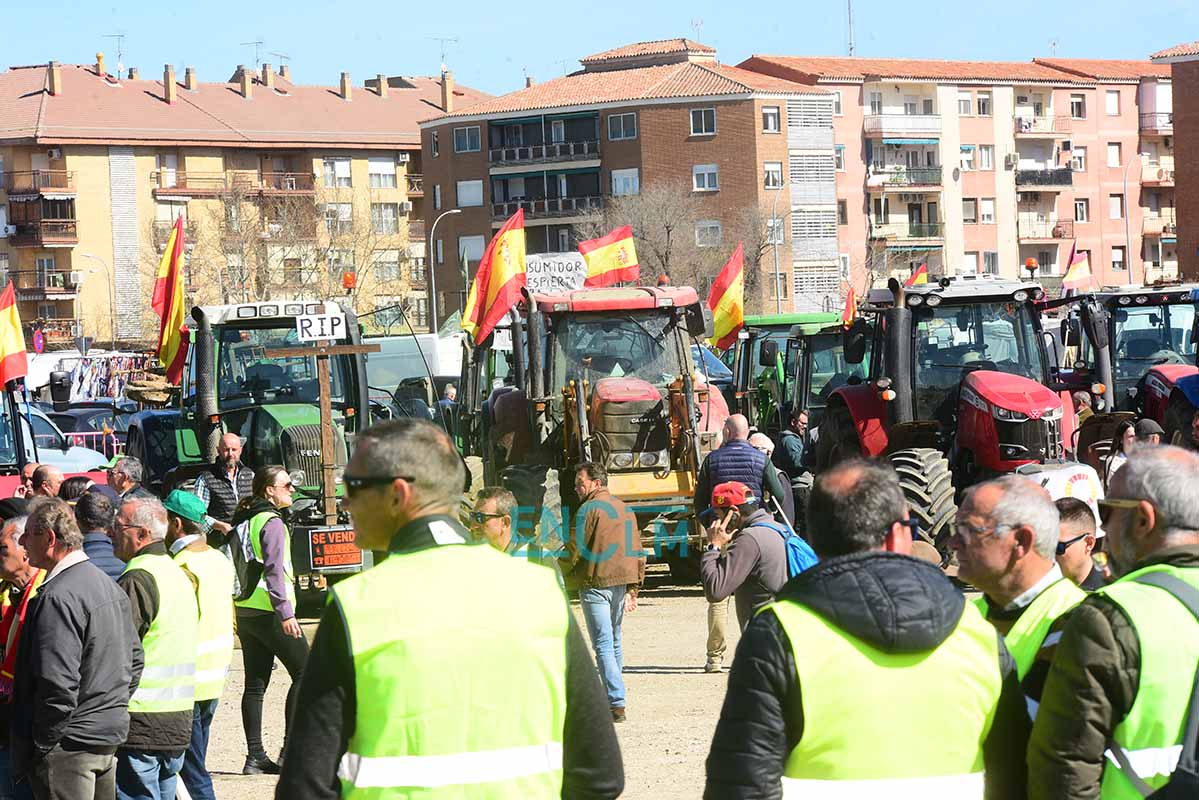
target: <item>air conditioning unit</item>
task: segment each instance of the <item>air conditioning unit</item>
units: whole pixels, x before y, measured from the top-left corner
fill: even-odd
[[[409,163],[410,159],[410,153],[406,152],[402,152],[398,154],[397,163]]]
[[[80,271],[71,271],[69,274],[69,284],[73,286],[78,286],[82,283],[83,277],[83,273]]]
[[[1005,156],[1004,161],[1004,165],[1005,169],[1015,169],[1019,162],[1019,155],[1016,153],[1012,153]]]
[[[15,225],[5,225],[2,230],[5,236],[12,236],[17,233],[17,229]]]
[[[399,210],[401,214],[409,214],[412,212],[413,206],[412,202],[404,201],[399,204]]]
[[[57,160],[62,158],[62,152],[61,148],[50,148],[47,152],[48,158],[52,160]]]

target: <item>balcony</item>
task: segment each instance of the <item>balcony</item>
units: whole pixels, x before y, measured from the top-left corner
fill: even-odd
[[[1050,189],[1055,188],[1067,188],[1072,186],[1073,180],[1073,170],[1069,167],[1056,167],[1058,168],[1035,169],[1017,169],[1015,176],[1015,183],[1017,187],[1029,187]]]
[[[408,237],[410,241],[415,240],[423,242],[426,236],[426,226],[424,220],[416,219],[418,220],[408,219]]]
[[[154,221],[153,226],[153,239],[157,251],[162,252],[165,248],[175,224],[175,221]],[[190,247],[194,245],[198,229],[196,223],[184,220],[184,247]]]
[[[12,224],[16,231],[8,238],[12,247],[71,247],[78,244],[77,221],[73,219],[45,219],[38,221]]]
[[[1143,220],[1143,236],[1173,236],[1177,235],[1175,208],[1161,208],[1157,215],[1152,215],[1147,211]]]
[[[1074,238],[1074,223],[1070,220],[1029,220],[1019,219],[1018,224],[1018,238],[1022,241],[1051,241]]]
[[[568,218],[602,211],[602,198],[598,196],[581,196],[575,197],[534,199],[492,204],[492,218],[496,221],[502,221],[515,214],[518,209],[524,208],[526,218],[539,219]]]
[[[410,173],[406,175],[406,187],[407,195],[411,197],[420,196],[424,196],[424,182],[422,174],[414,174]]]
[[[1148,186],[1171,187],[1175,185],[1175,174],[1173,157],[1163,158],[1159,162],[1145,164],[1142,168],[1141,183]]]
[[[10,195],[31,194],[73,194],[75,190],[75,171],[57,170],[33,170],[35,171],[11,172],[4,174],[4,188]]]
[[[1059,116],[1015,116],[1014,121],[1014,132],[1016,136],[1035,137],[1048,137],[1052,138],[1070,133],[1071,129],[1072,118]]]
[[[66,271],[45,271],[21,270],[8,273],[14,278],[17,299],[25,301],[70,300],[76,297],[81,273]]]
[[[925,136],[939,136],[941,129],[941,117],[935,114],[919,115],[897,114],[867,114],[864,119],[864,130],[866,134],[883,135],[895,134],[902,135],[919,134]]]
[[[155,184],[153,191],[156,197],[211,197],[235,192],[270,195],[312,195],[315,190],[315,177],[310,173],[284,172],[270,172],[262,173],[252,170],[232,170],[224,172],[194,172],[161,170],[152,173],[151,177]]]
[[[883,190],[908,191],[913,187],[922,187],[939,188],[942,184],[942,167],[919,167],[915,168],[901,167],[891,167],[876,172],[872,169],[867,178],[867,186],[871,188],[882,188]]]
[[[1157,134],[1170,135],[1173,131],[1173,116],[1172,112],[1148,112],[1139,114],[1140,128],[1141,132],[1151,134]]]
[[[542,144],[495,148],[489,150],[489,162],[495,166],[562,161],[595,160],[600,158],[598,140],[579,140]]]
[[[81,326],[79,320],[71,318],[46,318],[41,320],[41,329],[46,342],[59,344],[71,342],[80,335]],[[29,334],[29,340],[32,340],[32,325]]]
[[[315,190],[315,179],[313,173],[279,172],[266,172],[259,175],[258,190],[265,194],[278,195],[304,195],[313,194]]]
[[[900,222],[898,223],[872,224],[870,230],[870,237],[874,239],[919,240],[938,240],[944,237],[944,226],[940,223],[920,223]]]

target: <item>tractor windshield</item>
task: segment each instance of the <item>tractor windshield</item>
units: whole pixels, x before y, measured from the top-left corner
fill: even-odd
[[[822,409],[827,405],[828,397],[838,388],[848,383],[852,377],[863,378],[869,371],[869,356],[860,364],[850,364],[845,361],[843,349],[843,340],[840,333],[815,335],[809,338],[811,353],[811,370],[808,405],[810,410],[815,411]]]
[[[320,396],[315,356],[279,356],[269,353],[273,349],[305,346],[298,338],[294,324],[275,327],[253,328],[224,328],[214,331],[219,343],[217,365],[218,401],[222,408],[238,405],[238,401],[252,402],[319,403]],[[347,399],[346,393],[347,355],[330,357],[331,399],[334,406],[345,406]]]
[[[1194,307],[1190,303],[1147,307],[1117,308],[1113,315],[1115,335],[1113,341],[1117,379],[1134,382],[1156,364],[1194,364],[1197,345],[1193,337]]]
[[[1040,383],[1047,381],[1043,352],[1031,306],[1013,301],[998,301],[965,306],[944,305],[918,308],[915,312],[913,354],[915,361],[917,418],[947,420],[952,417],[953,395],[966,372],[980,369],[997,371],[1021,376]]]
[[[684,364],[682,354],[676,342],[677,329],[672,317],[657,311],[617,315],[583,314],[562,317],[556,326],[553,350],[553,377],[563,383],[571,379],[585,378],[592,382],[607,377],[638,377],[657,387],[665,387],[686,370],[693,369],[690,363]]]

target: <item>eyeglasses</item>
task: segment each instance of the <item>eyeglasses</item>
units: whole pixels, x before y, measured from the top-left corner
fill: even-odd
[[[963,521],[958,521],[955,527],[955,535],[964,541],[980,542],[988,538],[992,538],[998,536],[1002,526],[980,527],[972,525]]]
[[[347,490],[347,494],[352,495],[367,488],[386,485],[391,483],[396,480],[404,480],[410,483],[415,483],[415,477],[401,475],[391,476],[357,476],[343,475],[343,482]]]
[[[1101,524],[1107,525],[1113,513],[1117,509],[1123,509],[1130,510],[1138,508],[1142,501],[1133,499],[1115,498],[1104,498],[1097,501],[1098,505]]]
[[[1076,543],[1084,539],[1088,536],[1093,536],[1094,533],[1087,532],[1068,540],[1059,542],[1056,547],[1056,555],[1064,555],[1069,548]]]
[[[903,520],[898,520],[899,523],[910,530],[911,537],[913,541],[918,539],[920,531],[920,522],[918,518],[912,518],[910,517]]]
[[[115,526],[117,531],[122,532],[129,529],[141,530],[145,530],[144,526],[141,526],[129,524],[124,524],[117,522]]]
[[[480,511],[473,511],[469,513],[469,519],[476,524],[485,524],[488,519],[495,518],[500,518],[508,516],[504,514],[484,512]]]
[[[293,491],[295,487],[294,488],[294,483],[289,480],[288,482],[284,484],[276,485],[275,488],[280,489],[285,489],[289,491]]]

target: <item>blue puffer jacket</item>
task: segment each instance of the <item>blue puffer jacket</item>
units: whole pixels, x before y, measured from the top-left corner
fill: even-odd
[[[744,440],[735,440],[726,443],[708,455],[707,462],[708,479],[711,487],[730,481],[738,481],[749,487],[757,498],[762,498],[764,493],[763,476],[767,456]]]

